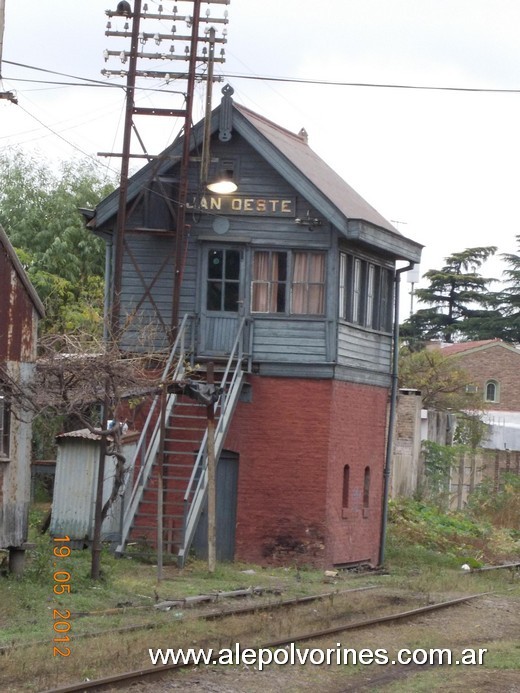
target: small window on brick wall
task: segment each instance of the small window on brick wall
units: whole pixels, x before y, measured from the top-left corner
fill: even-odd
[[[349,504],[349,497],[350,475],[350,467],[348,464],[343,467],[343,483],[342,504],[343,508],[348,508]]]
[[[365,469],[364,474],[363,497],[363,508],[368,508],[370,501],[370,467],[366,466]]]
[[[485,400],[488,402],[499,402],[499,383],[494,380],[490,380],[486,382],[485,391]]]

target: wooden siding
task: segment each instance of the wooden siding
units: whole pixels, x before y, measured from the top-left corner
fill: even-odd
[[[255,319],[254,328],[253,353],[253,360],[267,361],[309,363],[325,362],[327,358],[326,324],[324,320],[295,320],[291,318],[284,319],[268,318],[263,317]]]
[[[391,369],[392,347],[392,336],[350,326],[340,323],[338,327],[338,356],[337,361],[339,365],[385,374],[389,374]]]
[[[167,331],[171,321],[173,282],[173,238],[145,233],[127,234],[126,240],[128,248],[124,255],[121,303],[121,322],[128,324],[125,334],[124,346],[145,349],[151,346],[155,348],[167,346]],[[150,295],[146,295],[148,290]]]
[[[295,200],[294,217],[247,214],[223,214],[207,209],[209,197],[201,209],[195,209],[199,167],[195,162],[191,166],[188,198],[191,206],[186,216],[188,235],[179,308],[179,320],[186,312],[195,316],[194,329],[196,352],[204,356],[221,355],[230,349],[236,334],[239,314],[252,318],[252,359],[262,371],[291,370],[293,375],[309,376],[311,369],[315,377],[337,373],[338,378],[387,386],[390,369],[391,337],[352,326],[338,325],[338,234],[326,218],[321,216],[246,140],[235,132],[231,143],[221,143],[215,135],[212,142],[212,157],[217,160],[232,159],[240,194],[254,199],[275,197]],[[166,326],[170,326],[173,286],[173,237],[155,233],[136,232],[126,235],[134,261],[126,252],[123,271],[123,316],[130,315],[138,308],[126,335],[126,341],[135,346],[143,343],[147,320],[152,323],[146,336],[155,341],[154,347],[166,346]],[[325,316],[275,315],[251,313],[251,269],[253,253],[258,249],[302,250],[327,252]],[[215,315],[205,310],[205,254],[212,248],[238,248],[243,252],[240,313]],[[371,253],[365,248],[363,256],[383,266],[392,264],[389,259]],[[308,214],[319,219],[319,224],[311,228],[295,222],[295,218],[305,218]],[[223,231],[215,225],[215,220],[227,219],[228,228]],[[353,250],[343,239],[341,248]],[[169,256],[166,266],[158,275],[159,268]],[[150,287],[151,298],[145,297],[146,287]],[[141,209],[136,213],[142,219]]]

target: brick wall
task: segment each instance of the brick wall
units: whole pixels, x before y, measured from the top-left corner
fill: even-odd
[[[382,471],[384,460],[387,393],[385,389],[332,381],[256,377],[252,376],[252,402],[239,405],[224,447],[240,453],[236,543],[235,559],[258,562],[311,563],[320,566],[367,561],[377,564],[381,510]],[[343,467],[350,464],[350,500],[348,509],[343,510]],[[363,509],[363,482],[365,466],[370,466],[371,476],[369,507]]]
[[[383,485],[383,474],[386,444],[386,425],[388,394],[387,389],[337,381],[333,381],[332,386],[329,470],[327,506],[327,518],[330,540],[330,548],[327,554],[331,563],[338,565],[366,561],[375,566],[378,562],[379,551]],[[350,469],[349,482],[348,507],[344,507],[343,490],[344,467],[347,463]],[[365,470],[368,466],[370,473],[370,482],[367,508],[365,507],[364,488]]]
[[[511,411],[520,411],[520,352],[514,351],[497,343],[488,347],[454,356],[460,364],[472,377],[478,388],[479,393],[485,394],[485,385],[488,380],[495,380],[499,383],[500,391],[500,402],[490,404],[490,408],[494,410]]]

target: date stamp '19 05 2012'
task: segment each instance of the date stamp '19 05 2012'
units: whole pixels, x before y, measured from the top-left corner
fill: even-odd
[[[71,653],[70,647],[63,643],[70,643],[70,634],[71,624],[70,620],[71,612],[66,609],[61,608],[59,609],[53,609],[53,623],[54,639],[53,656],[69,657]],[[71,592],[71,576],[69,572],[61,569],[56,560],[53,565],[58,569],[54,571],[53,576],[54,583],[53,588],[54,594],[61,595]],[[68,536],[54,539],[54,544],[53,553],[55,558],[61,560],[69,557],[71,552],[71,548],[65,544],[71,539]]]

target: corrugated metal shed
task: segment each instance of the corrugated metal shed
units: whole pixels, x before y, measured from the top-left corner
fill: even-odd
[[[93,537],[95,504],[100,448],[100,436],[85,429],[57,436],[58,449],[50,531],[51,536],[69,536],[72,542],[78,547],[91,541]],[[102,526],[102,540],[107,541],[117,541],[119,535],[121,518],[124,507],[126,487],[116,500]],[[126,478],[132,478],[133,469],[129,466],[133,460],[138,434],[130,433],[122,438],[122,453],[127,459],[127,471]],[[107,500],[111,492],[115,470],[115,459],[107,454],[105,462],[105,475],[103,493],[103,503]]]

